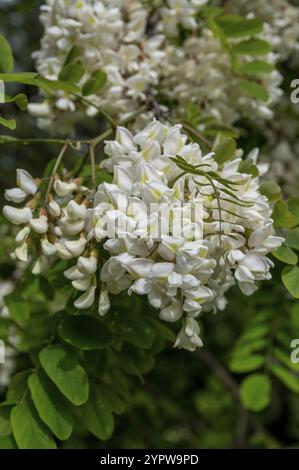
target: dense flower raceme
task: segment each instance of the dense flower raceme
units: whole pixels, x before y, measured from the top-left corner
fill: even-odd
[[[221,124],[233,124],[241,115],[249,116],[252,112],[264,119],[272,117],[272,108],[281,95],[281,77],[277,70],[259,77],[259,81],[267,91],[269,98],[267,102],[260,102],[242,89],[232,68],[230,54],[224,51],[221,43],[206,26],[199,14],[202,8],[208,5],[213,6],[213,2],[205,0],[168,0],[149,2],[118,0],[87,0],[65,2],[61,0],[49,0],[42,7],[41,20],[44,26],[44,35],[41,42],[41,49],[34,53],[38,72],[50,79],[57,79],[69,52],[74,44],[81,49],[78,59],[84,67],[85,73],[80,82],[82,85],[96,70],[104,70],[109,80],[102,90],[89,97],[89,103],[83,102],[71,95],[61,92],[54,96],[47,97],[43,103],[30,105],[31,112],[38,117],[40,125],[56,132],[69,133],[77,122],[98,112],[98,106],[106,109],[119,121],[133,113],[145,104],[147,109],[135,128],[141,128],[144,122],[152,118],[151,107],[161,107],[161,112],[165,111],[165,98],[168,106],[179,104],[179,111],[183,114],[190,101],[196,105],[203,118],[211,117]],[[273,45],[275,52],[259,57],[274,65],[281,60],[277,41]],[[187,38],[179,43],[175,40],[180,27],[188,31]],[[243,55],[239,62],[246,63],[255,59],[251,56]]]
[[[81,81],[83,84],[96,70],[104,70],[109,78],[104,91],[97,95],[91,95],[90,100],[94,105],[79,105],[74,98],[63,93],[58,98],[46,100],[43,104],[32,104],[30,108],[32,113],[40,117],[40,123],[42,127],[52,127],[53,115],[59,116],[63,114],[64,127],[72,127],[73,121],[85,115],[94,116],[97,112],[97,106],[101,106],[120,119],[139,108],[141,103],[145,101],[145,93],[151,83],[152,87],[158,84],[158,75],[159,65],[166,55],[162,47],[164,36],[160,34],[152,34],[147,38],[145,34],[148,18],[148,11],[139,0],[126,1],[122,0],[87,0],[66,2],[62,0],[48,0],[46,4],[41,7],[41,18],[45,31],[41,44],[41,50],[34,54],[38,71],[49,79],[57,79],[65,61],[67,52],[75,45],[82,51],[79,58],[86,72]],[[59,121],[58,130],[62,123]]]
[[[108,157],[101,166],[113,174],[113,182],[100,184],[95,194],[82,185],[80,180],[63,181],[57,178],[54,184],[55,195],[51,195],[49,204],[38,212],[36,204],[39,181],[33,180],[25,170],[18,170],[18,188],[6,191],[6,199],[16,203],[28,202],[25,207],[4,206],[3,213],[12,223],[23,226],[16,239],[18,244],[14,256],[20,260],[28,261],[28,248],[37,237],[42,254],[32,270],[37,273],[42,269],[43,260],[57,255],[63,259],[77,258],[76,264],[64,273],[80,293],[74,304],[77,309],[88,309],[97,301],[99,315],[105,315],[109,309],[109,295],[126,291],[130,294],[147,295],[150,304],[160,311],[160,318],[171,323],[181,319],[182,326],[175,345],[191,350],[201,345],[196,317],[206,310],[220,310],[226,307],[225,292],[235,281],[246,296],[257,290],[256,281],[271,279],[270,269],[272,264],[267,255],[281,244],[284,239],[275,236],[270,205],[266,197],[259,193],[259,178],[237,171],[242,158],[237,157],[221,166],[216,163],[213,152],[203,156],[198,144],[188,142],[179,125],[171,127],[154,121],[134,136],[126,128],[118,127],[115,140],[106,143],[105,152]],[[193,211],[185,211],[185,203],[200,204],[202,208],[202,230],[198,230]],[[197,173],[183,172],[172,159],[177,156],[186,164],[198,169]],[[169,208],[170,216],[165,222],[170,225],[166,232],[152,232],[153,227],[165,225],[163,208]],[[178,232],[175,220],[180,220],[189,230]],[[112,223],[119,228],[111,235],[109,228]],[[100,251],[101,245],[107,254],[105,262]],[[248,158],[256,160],[258,152],[254,151]],[[96,296],[98,286],[100,290],[99,302]]]

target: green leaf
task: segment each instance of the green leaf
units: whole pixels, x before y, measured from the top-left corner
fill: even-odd
[[[273,364],[272,363],[271,368],[271,369],[274,375],[288,388],[295,393],[299,393],[299,380],[297,376],[292,372],[288,370],[284,367],[279,365]]]
[[[299,224],[299,199],[298,197],[294,197],[290,199],[289,199],[287,203],[289,211],[291,212],[295,219],[296,225]]]
[[[8,401],[18,403],[19,401],[20,403],[23,398],[27,388],[27,384],[28,378],[31,372],[29,371],[23,371],[14,375],[11,380],[8,388],[7,395],[7,399]]]
[[[229,365],[230,369],[235,373],[245,373],[253,371],[259,368],[264,364],[265,360],[264,356],[259,354],[252,354],[251,356],[247,356],[233,357],[230,362]]]
[[[236,21],[228,21],[223,24],[223,17],[219,17],[221,18],[216,20],[219,22],[219,20],[225,35],[230,38],[235,38],[247,36],[252,36],[258,34],[263,31],[263,24],[262,20],[257,18],[249,19],[240,19]]]
[[[95,72],[91,75],[90,79],[87,80],[83,86],[82,91],[83,96],[87,96],[95,94],[99,92],[105,85],[107,81],[107,75],[104,71],[100,70]]]
[[[81,50],[79,46],[75,45],[70,49],[70,50],[67,55],[64,63],[63,66],[64,67],[74,62],[77,58],[81,56]]]
[[[28,101],[26,95],[22,93],[20,93],[13,97],[5,96],[5,102],[8,103],[14,103],[23,111],[25,111],[27,109],[28,105]]]
[[[14,64],[13,56],[11,48],[9,44],[3,35],[0,32],[0,72],[8,73],[12,72]]]
[[[269,74],[275,70],[275,69],[274,65],[264,61],[252,61],[252,62],[241,64],[237,67],[238,72],[245,75],[258,75]]]
[[[259,189],[260,193],[265,196],[271,201],[277,200],[280,196],[281,192],[281,188],[280,187],[276,182],[272,181],[264,181],[266,182],[262,183]]]
[[[75,63],[68,63],[70,64],[64,66],[61,71],[59,75],[59,80],[64,81],[71,83],[78,83],[84,74],[84,70],[83,66]]]
[[[75,94],[80,92],[80,88],[77,86],[71,83],[58,80],[53,81],[40,76],[38,76],[38,77],[34,79],[34,83],[33,84],[37,86],[46,92],[49,92],[64,91],[67,93]]]
[[[215,159],[219,164],[223,164],[234,156],[236,152],[236,143],[234,139],[229,137],[222,140],[216,147],[214,151],[215,151]]]
[[[282,273],[282,281],[284,285],[289,292],[294,298],[299,299],[299,269],[297,266],[293,267],[289,266],[285,268],[284,269]]]
[[[110,439],[113,433],[114,429],[114,419],[113,415],[111,411],[106,405],[105,400],[102,399],[93,395],[91,399],[84,405],[83,410],[83,418],[86,428],[94,435],[99,439],[103,441]]]
[[[0,449],[7,449],[5,450],[12,449],[17,449],[17,446],[15,441],[13,437],[14,436],[3,436],[5,437],[0,437]]]
[[[0,79],[1,81],[11,83],[9,82],[15,83],[19,83],[27,85],[32,85],[34,84],[34,80],[38,75],[37,73],[31,72],[24,72],[22,73],[13,73],[15,74],[9,73],[0,73]]]
[[[67,348],[60,345],[53,345],[46,348],[40,352],[39,357],[42,367],[64,396],[66,396],[74,405],[79,406],[87,401],[89,393],[89,388],[88,379],[84,370],[75,357]]]
[[[287,245],[283,245],[273,252],[272,253],[273,256],[280,261],[286,264],[292,265],[296,265],[298,262],[298,257],[296,253],[289,247]]]
[[[299,251],[299,228],[295,228],[297,229],[290,230],[287,235],[286,242],[288,245],[289,246],[294,249]]]
[[[110,329],[99,319],[90,315],[79,315],[77,316],[72,316],[66,319],[61,325],[59,329],[59,334],[62,339],[68,343],[78,348],[85,350],[93,350],[105,348],[113,343],[113,335]]]
[[[263,374],[254,374],[244,379],[242,383],[240,388],[240,392],[241,400],[244,406],[249,410],[255,412],[259,412],[263,410],[270,404],[271,394],[271,383],[269,377]]]
[[[7,436],[11,434],[12,430],[11,431],[10,419],[10,415],[11,411],[14,406],[13,404],[4,402],[0,404],[0,435],[3,436]]]
[[[0,125],[1,125],[11,130],[15,130],[16,128],[16,123],[15,119],[6,119],[0,116]]]
[[[57,447],[48,430],[39,419],[31,406],[26,404],[20,404],[13,408],[11,415],[11,425],[13,430],[13,434],[19,448],[22,449],[56,449]]]
[[[33,402],[41,420],[46,424],[57,438],[61,440],[65,440],[69,438],[72,432],[73,426],[73,420],[71,411],[67,402],[55,386],[42,371],[40,371],[31,375],[28,382]]]
[[[246,40],[238,43],[234,45],[232,49],[234,54],[243,55],[252,55],[254,56],[259,55],[263,55],[267,54],[272,51],[271,50],[271,46],[265,41],[261,39],[256,38],[253,38]]]
[[[241,173],[251,174],[255,177],[259,176],[259,172],[257,167],[252,160],[253,159],[245,159],[247,160],[242,160],[239,165],[238,170]]]
[[[269,95],[267,89],[263,86],[253,81],[245,80],[240,80],[239,82],[240,86],[242,89],[244,91],[249,95],[261,101],[266,102],[269,100]]]
[[[21,299],[17,296],[15,292],[12,293],[5,297],[5,302],[9,310],[11,318],[21,325],[25,325],[29,319],[30,317],[30,310],[28,302],[25,301]]]
[[[276,227],[283,228],[292,228],[295,224],[296,226],[296,221],[293,215],[289,210],[287,204],[283,201],[277,201],[274,207],[273,212],[273,217]]]

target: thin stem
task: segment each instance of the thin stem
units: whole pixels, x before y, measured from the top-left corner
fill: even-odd
[[[91,101],[75,93],[72,94],[79,100],[88,105],[93,107],[108,120],[113,127],[116,127],[116,123],[114,119],[106,110],[101,107],[96,105]]]
[[[69,145],[69,142],[66,142],[63,147],[57,159],[52,172],[49,184],[47,189],[46,196],[46,200],[47,202],[53,184],[55,175],[57,171],[65,153]]]
[[[210,149],[212,149],[212,145],[210,141],[200,132],[198,130],[194,128],[190,125],[184,122],[180,123],[182,124],[183,129],[187,131],[190,135],[190,133],[197,137],[200,140]],[[178,123],[178,121],[173,119],[168,119],[173,123]]]
[[[94,191],[95,191],[96,187],[96,171],[95,160],[94,149],[93,145],[90,145],[89,148],[89,153],[91,165],[92,175],[92,183]]]
[[[16,144],[20,145],[41,144],[64,144],[68,143],[70,145],[76,145],[86,143],[88,143],[88,141],[84,141],[74,140],[74,141],[67,139],[61,139],[55,138],[51,139],[45,138],[46,139],[38,138],[12,138],[8,137],[6,141],[6,136],[1,136],[0,140],[0,144]]]

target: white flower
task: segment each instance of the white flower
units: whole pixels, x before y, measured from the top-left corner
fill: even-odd
[[[48,230],[48,220],[46,216],[45,215],[41,215],[39,218],[33,219],[35,218],[30,219],[29,223],[32,228],[36,233],[41,234],[46,233]]]
[[[77,185],[74,183],[73,182],[71,183],[64,182],[60,180],[56,180],[54,183],[54,189],[57,194],[57,195],[62,197],[70,195],[77,189]]]
[[[24,201],[26,199],[27,195],[27,193],[21,189],[19,188],[14,188],[6,190],[5,191],[5,195],[4,195],[6,200],[12,202],[16,203],[20,203]]]
[[[32,217],[32,213],[31,209],[27,207],[23,208],[16,208],[11,206],[5,205],[3,208],[3,215],[12,223],[16,225],[25,224],[29,222],[29,221]]]

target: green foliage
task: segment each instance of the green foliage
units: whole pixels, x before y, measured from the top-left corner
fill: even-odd
[[[14,61],[12,51],[10,46],[4,36],[0,33],[0,72],[3,73],[11,73],[13,69]]]
[[[269,405],[271,398],[271,383],[268,376],[264,374],[253,374],[242,381],[240,390],[242,403],[247,409],[252,411],[257,412],[261,411]]]
[[[74,354],[67,348],[61,345],[52,345],[42,350],[39,355],[41,365],[46,373],[65,397],[67,397],[73,404],[77,406],[81,405],[87,401],[89,393],[89,388],[88,379],[84,370]]]

